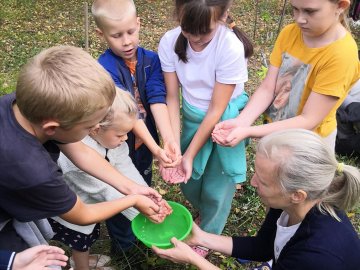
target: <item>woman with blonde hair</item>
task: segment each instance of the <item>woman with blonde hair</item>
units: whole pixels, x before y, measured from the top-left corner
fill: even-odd
[[[313,270],[323,269],[332,270],[355,270],[360,268],[360,241],[357,233],[348,218],[345,212],[357,205],[360,199],[360,171],[356,168],[337,161],[331,148],[315,133],[302,129],[292,129],[273,133],[264,137],[258,144],[255,162],[255,173],[251,180],[251,185],[255,187],[262,202],[270,209],[257,235],[253,237],[232,237],[215,235],[203,231],[194,223],[191,236],[185,241],[188,245],[173,238],[174,249],[163,250],[153,247],[154,251],[160,256],[178,262],[187,262],[205,270],[219,269],[192,251],[189,246],[201,245],[228,255],[254,261],[268,261],[272,259],[272,269]]]

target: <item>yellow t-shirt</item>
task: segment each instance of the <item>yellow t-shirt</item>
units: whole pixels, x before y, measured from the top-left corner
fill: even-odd
[[[275,89],[275,97],[272,103],[265,113],[268,121],[277,121],[287,119],[300,114],[312,90],[313,91],[320,94],[334,96],[339,98],[335,106],[314,131],[324,138],[336,129],[336,111],[347,95],[350,88],[360,77],[360,63],[358,59],[358,49],[356,43],[349,32],[342,38],[326,46],[319,48],[309,48],[304,44],[300,28],[295,24],[290,24],[282,30],[276,42],[270,58],[271,65],[279,68],[279,72]]]

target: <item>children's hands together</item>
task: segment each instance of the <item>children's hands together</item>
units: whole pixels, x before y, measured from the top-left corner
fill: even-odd
[[[179,147],[178,144],[173,141],[171,142],[165,142],[164,145],[164,149],[159,148],[159,149],[156,155],[159,161],[161,166],[165,168],[172,168],[177,166],[181,161],[181,152]]]
[[[154,189],[147,186],[140,185],[136,183],[129,194],[133,194],[144,195],[150,198],[156,203],[156,202],[160,202],[162,200],[162,196],[155,190]]]
[[[184,182],[186,183],[185,180],[185,175],[180,165],[179,165],[174,168],[167,168],[160,166],[160,172],[161,176],[164,180],[166,182],[169,184],[176,184]]]
[[[161,166],[160,167],[160,173],[165,182],[170,183],[168,184],[186,183],[190,179],[192,172],[192,165],[193,159],[186,157],[188,156],[183,156],[183,157],[180,164],[173,168],[165,168]]]
[[[168,167],[174,166],[175,165],[172,159],[170,158],[168,153],[163,149],[159,148],[159,149],[156,155],[155,155],[159,162],[161,166]]]
[[[166,217],[168,215],[172,213],[172,209],[170,206],[161,196],[157,191],[147,186],[136,185],[132,193],[132,194],[138,197],[134,206],[142,213],[148,217],[152,221],[156,223],[161,223]],[[145,195],[143,196],[137,196],[138,195]]]
[[[212,138],[214,142],[222,146],[234,146],[240,142],[242,140],[248,137],[247,133],[246,132],[246,127],[241,127],[237,119],[230,119],[225,121],[224,121],[217,124],[214,129],[212,133]]]
[[[172,213],[172,209],[168,203],[163,199],[162,198],[159,202],[156,197],[150,196],[149,197],[143,196],[139,196],[135,205],[135,209],[136,208],[142,213],[148,217],[151,221],[155,223],[159,223],[163,222],[166,217]]]
[[[181,160],[181,151],[179,145],[174,141],[165,141],[164,144],[164,150],[166,151],[167,155],[172,161],[174,165],[172,166],[167,166],[170,167],[175,167],[175,166],[180,164]]]
[[[140,212],[149,218],[152,222],[159,223],[161,220],[158,214],[160,210],[159,201],[157,201],[157,199],[150,197],[138,195],[134,195],[136,196],[136,201],[134,207],[140,211],[138,212]]]
[[[158,221],[158,223],[162,223],[168,215],[170,215],[172,212],[173,211],[171,207],[167,202],[167,201],[163,199],[164,200],[160,201],[159,208],[159,212],[156,214],[154,219],[157,219]]]

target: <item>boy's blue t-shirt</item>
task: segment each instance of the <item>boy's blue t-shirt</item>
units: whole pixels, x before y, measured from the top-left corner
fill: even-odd
[[[67,185],[63,179],[61,171],[53,159],[56,159],[59,153],[59,149],[55,143],[49,140],[44,146],[39,142],[37,138],[29,133],[19,125],[14,115],[12,107],[15,100],[15,93],[0,97],[0,207],[0,224],[10,219],[14,218],[20,221],[25,222],[64,214],[73,208],[77,199],[76,195]]]

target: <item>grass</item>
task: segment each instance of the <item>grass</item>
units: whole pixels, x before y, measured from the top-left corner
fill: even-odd
[[[63,44],[85,47],[84,22],[84,1],[91,5],[91,0],[80,1],[76,0],[1,0],[0,5],[0,95],[14,91],[16,84],[16,78],[20,68],[28,59],[45,48],[56,45]],[[283,1],[273,0],[235,0],[231,12],[237,24],[251,37],[255,44],[255,54],[249,61],[249,81],[245,87],[251,94],[259,84],[261,79],[263,61],[262,54],[268,59],[278,30]],[[237,234],[244,235],[254,235],[262,222],[264,215],[264,208],[260,202],[254,189],[246,183],[242,189],[236,192],[232,208],[224,234],[229,235]],[[172,0],[135,0],[141,21],[141,45],[149,49],[156,50],[161,36],[169,29],[175,25],[171,18],[172,14]],[[191,266],[177,265],[159,258],[149,250],[140,245],[131,255],[125,256],[119,251],[112,264],[119,269],[192,269]],[[185,200],[177,186],[168,186],[161,181],[154,164],[154,181],[156,189],[167,199],[180,202],[187,206],[194,215],[194,210]],[[249,265],[242,266],[234,260],[217,253],[212,253],[208,259],[223,269],[247,269]],[[89,51],[96,59],[107,46],[96,37],[94,22],[90,18],[89,45]],[[93,247],[92,253],[110,254],[110,241],[104,226],[100,238]],[[248,179],[252,176],[254,169],[254,143],[250,143],[247,150],[248,172]],[[356,229],[360,233],[360,207],[353,212],[349,214]],[[290,11],[287,6],[282,27],[291,21]],[[358,164],[356,158],[338,157],[346,163]],[[360,28],[353,28],[354,36],[360,37]]]

